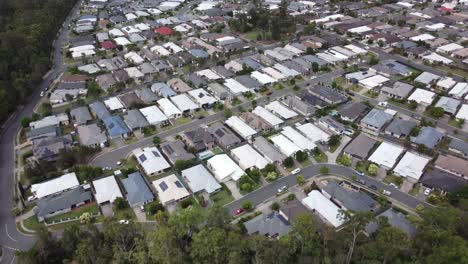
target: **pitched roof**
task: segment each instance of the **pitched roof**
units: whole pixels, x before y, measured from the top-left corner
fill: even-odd
[[[69,190],[54,196],[49,196],[44,198],[37,201],[37,206],[34,210],[35,214],[39,217],[44,217],[48,215],[65,209],[69,209],[73,206],[93,199],[90,191],[84,189],[81,185],[79,187]]]
[[[345,147],[344,152],[350,155],[355,156],[362,159],[366,159],[368,156],[370,151],[374,146],[376,142],[377,141],[373,139],[368,137],[363,134],[359,134],[358,136]]]
[[[146,183],[142,175],[138,172],[134,172],[126,178],[121,181],[123,185],[127,194],[127,199],[131,207],[132,206],[141,205],[154,199],[154,196],[150,189]]]

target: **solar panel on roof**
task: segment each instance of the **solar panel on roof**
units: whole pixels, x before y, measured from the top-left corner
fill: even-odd
[[[155,151],[152,151],[153,155],[156,157],[160,157],[160,156],[159,152]]]
[[[168,186],[167,185],[164,181],[160,183],[159,186],[163,192],[168,189]]]
[[[140,162],[145,162],[147,159],[145,155],[146,154],[141,154],[139,157]]]
[[[173,152],[174,154],[174,152],[173,148],[169,145],[167,145],[163,146],[163,147],[168,154],[171,155]]]
[[[215,131],[215,133],[218,137],[222,137],[226,134],[224,132],[219,129]]]
[[[179,188],[183,188],[182,184],[178,181],[175,181],[175,185]]]

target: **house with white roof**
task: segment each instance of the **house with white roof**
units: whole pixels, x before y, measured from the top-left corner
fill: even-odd
[[[225,123],[228,126],[244,139],[248,140],[252,138],[252,136],[256,135],[257,131],[244,122],[242,119],[237,116],[232,116],[226,120]]]
[[[264,85],[270,84],[275,82],[277,81],[268,75],[263,73],[262,73],[258,71],[255,71],[251,73],[251,77],[258,81],[259,82],[263,85]]]
[[[120,29],[114,28],[115,29],[111,29],[109,32],[109,34],[110,36],[115,38],[116,37],[120,37],[125,36],[125,32],[124,34]]]
[[[460,108],[456,115],[456,119],[468,120],[468,106],[467,104],[463,104]]]
[[[448,90],[452,88],[457,83],[453,78],[449,77],[445,77],[441,79],[436,83],[436,85],[437,87],[442,89],[444,90]]]
[[[260,117],[261,118],[273,127],[276,128],[278,128],[280,124],[284,123],[284,121],[280,118],[276,116],[261,106],[257,106],[252,112],[254,114]]]
[[[432,63],[440,63],[448,65],[453,63],[453,60],[449,59],[434,52],[431,53],[427,55],[421,57],[425,61]]]
[[[271,137],[270,139],[273,143],[273,145],[277,147],[280,151],[282,153],[288,157],[294,157],[297,152],[302,150],[300,147],[295,144],[290,140],[288,138],[281,134]]]
[[[193,98],[194,102],[196,102],[200,108],[209,108],[219,100],[215,98],[205,90],[201,88],[197,89],[195,89],[187,92],[190,97]]]
[[[158,45],[156,45],[152,47],[151,46],[150,51],[155,53],[162,57],[170,56],[171,52],[162,46]]]
[[[449,92],[448,94],[452,97],[456,99],[460,99],[462,98],[467,94],[468,90],[468,83],[466,82],[458,82]],[[465,99],[466,101],[466,98]]]
[[[311,123],[305,123],[301,125],[302,124],[296,123],[296,128],[309,139],[314,143],[321,142],[321,143],[328,142],[330,135],[318,127]]]
[[[166,98],[162,98],[157,101],[159,108],[162,110],[166,117],[172,119],[180,117],[182,114],[182,113],[170,100]]]
[[[423,41],[432,40],[436,38],[430,34],[424,33],[425,34],[421,34],[410,38],[410,40],[411,40],[415,42],[419,41]]]
[[[33,196],[39,199],[46,197],[50,195],[60,193],[67,190],[73,189],[79,186],[79,182],[76,173],[72,172],[47,181],[31,185],[31,191]]]
[[[293,118],[298,116],[298,114],[284,105],[278,101],[273,101],[265,106],[266,109],[279,117],[286,120]]]
[[[115,45],[122,46],[126,46],[132,44],[126,37],[118,37],[114,39],[114,42],[117,44]]]
[[[231,150],[232,155],[233,159],[237,162],[242,169],[245,170],[253,168],[262,169],[269,163],[264,157],[248,144],[239,147]]]
[[[220,182],[226,182],[231,180],[238,181],[245,173],[228,155],[224,154],[220,154],[210,158],[207,162],[207,166],[208,168]]]
[[[387,169],[392,169],[404,151],[402,147],[385,142],[382,142],[382,143],[374,152],[369,158],[368,160],[380,166],[382,166]]]
[[[154,176],[159,174],[163,172],[167,169],[171,167],[167,160],[163,157],[157,147],[147,147],[145,148],[138,148],[132,151],[132,152],[136,159],[140,167],[142,167],[145,173],[149,176]]]
[[[417,77],[416,77],[414,81],[417,82],[428,85],[440,79],[441,77],[441,76],[428,72],[423,72]]]
[[[423,173],[426,166],[431,159],[408,151],[405,154],[399,162],[393,171],[397,175],[408,179],[414,182],[418,182]]]
[[[141,64],[145,61],[144,60],[140,55],[133,51],[130,52],[124,55],[124,58],[130,62],[131,62],[137,65]]]
[[[175,96],[170,97],[170,99],[175,106],[184,114],[188,114],[193,112],[200,107],[195,103],[185,94],[180,94]]]
[[[168,120],[168,118],[164,114],[158,107],[154,106],[150,106],[146,107],[138,110],[140,110],[140,111],[147,120],[149,124],[154,125],[155,125],[159,124]]]
[[[432,104],[436,97],[436,95],[434,92],[419,88],[418,88],[408,97],[408,101],[414,101],[421,105],[426,106],[428,106]]]
[[[261,70],[261,71],[273,78],[276,81],[280,81],[286,79],[286,76],[284,75],[280,72],[271,67],[266,67],[262,69]]]
[[[203,77],[211,81],[216,81],[214,80],[222,79],[222,77],[210,69],[206,69],[199,71],[195,72],[196,75]]]
[[[179,46],[176,44],[172,42],[166,42],[168,43],[164,43],[163,46],[165,48],[171,50],[174,54],[180,52],[184,50]]]
[[[368,89],[372,89],[380,86],[389,80],[388,78],[378,74],[364,79],[359,80],[359,84]]]
[[[297,71],[293,69],[287,67],[281,64],[277,63],[272,67],[275,69],[279,71],[288,78],[297,76],[301,74]]]
[[[281,134],[285,136],[301,149],[303,151],[310,151],[316,148],[316,144],[290,126],[287,126],[282,129]]]
[[[308,208],[319,214],[319,216],[334,227],[336,228],[342,225],[344,222],[341,216],[340,208],[331,201],[324,196],[321,192],[317,190],[312,190],[307,196],[307,197],[302,200],[302,203]]]
[[[166,206],[177,202],[187,198],[191,195],[190,194],[183,184],[177,177],[176,175],[172,174],[166,177],[153,181],[152,184],[156,190],[159,199],[162,205]]]
[[[451,43],[444,45],[437,48],[436,51],[437,52],[449,54],[453,52],[464,48],[464,47],[456,43]]]
[[[112,111],[119,111],[125,108],[124,107],[124,106],[120,100],[116,97],[112,97],[104,101],[104,103],[109,110]]]
[[[250,91],[250,89],[246,87],[234,79],[230,78],[228,79],[226,79],[224,83],[224,87],[225,85],[233,95],[237,96]]]
[[[112,203],[114,202],[116,198],[123,198],[123,195],[114,176],[113,175],[107,177],[96,180],[95,179],[92,183],[94,187],[95,193],[95,198],[97,203],[99,204],[108,203]]]

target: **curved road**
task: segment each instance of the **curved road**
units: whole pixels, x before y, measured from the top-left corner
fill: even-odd
[[[15,218],[12,213],[12,209],[16,206],[13,200],[15,158],[14,145],[16,134],[20,127],[20,119],[25,116],[31,116],[34,108],[40,99],[40,92],[47,88],[59,74],[66,70],[66,66],[63,63],[61,51],[63,45],[68,42],[68,26],[72,20],[77,16],[77,12],[81,1],[78,1],[69,14],[64,23],[53,44],[53,67],[45,79],[41,82],[32,95],[27,104],[21,107],[4,123],[0,141],[0,232],[0,245],[3,249],[3,257],[1,257],[1,263],[16,263],[14,250],[26,250],[32,247],[35,241],[35,237],[25,235],[19,232],[16,227]]]

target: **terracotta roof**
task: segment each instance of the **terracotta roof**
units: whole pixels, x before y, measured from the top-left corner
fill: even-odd
[[[165,36],[168,36],[173,34],[173,30],[171,28],[167,27],[160,27],[156,29],[155,28],[155,32]]]

